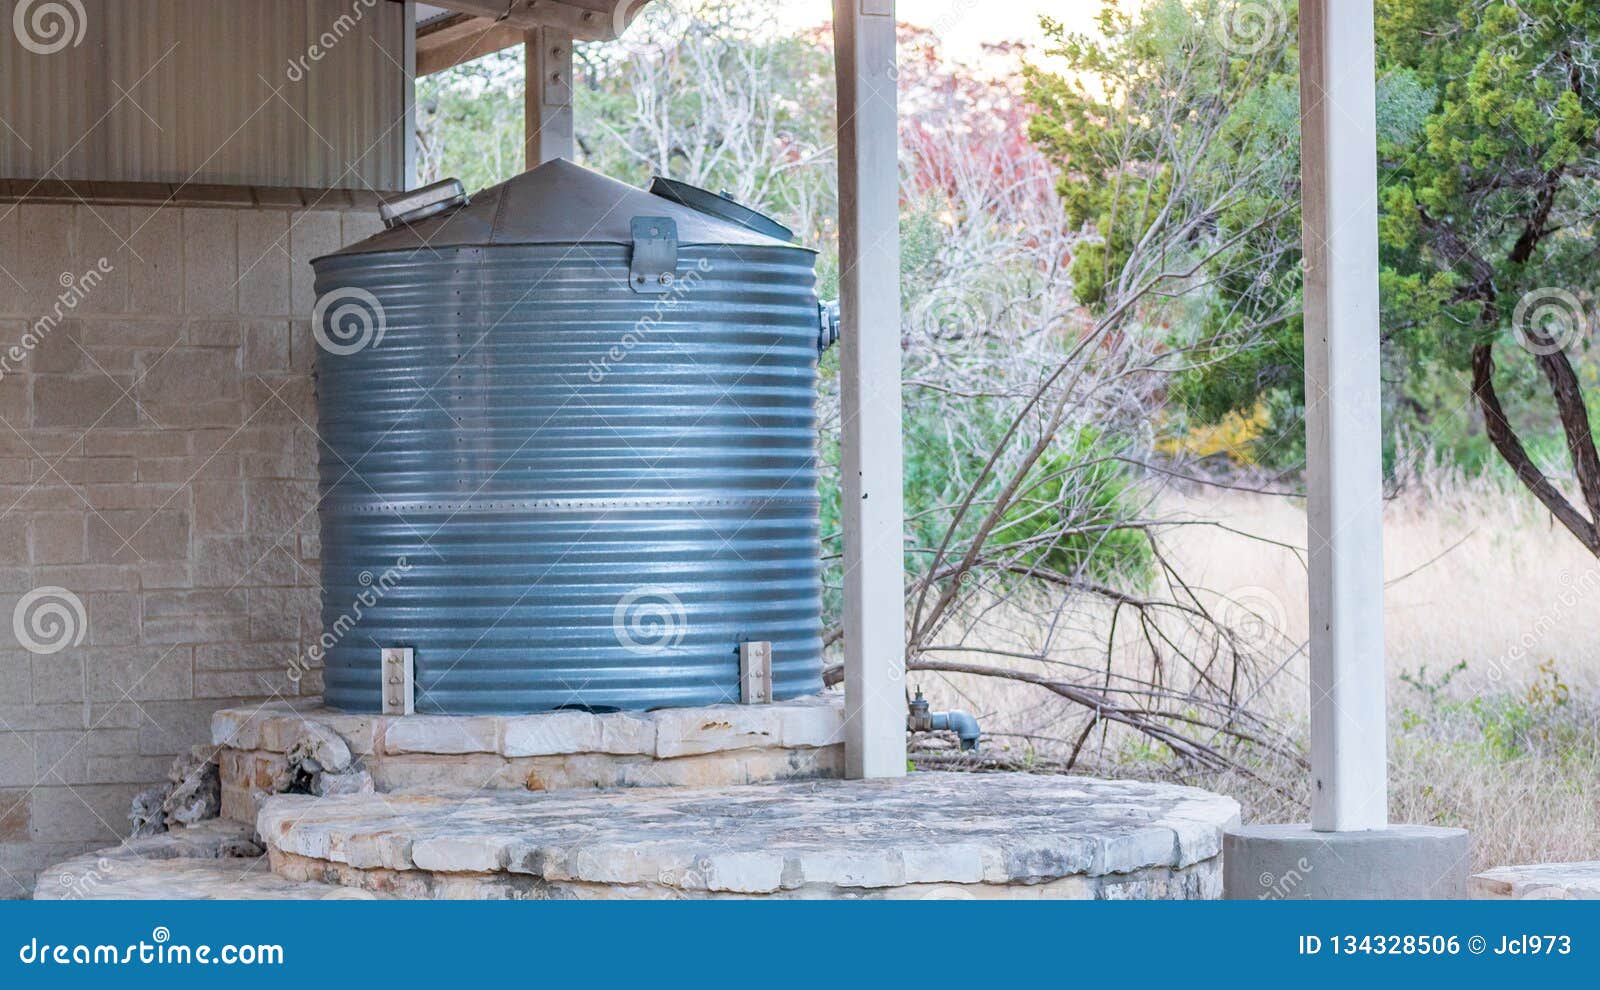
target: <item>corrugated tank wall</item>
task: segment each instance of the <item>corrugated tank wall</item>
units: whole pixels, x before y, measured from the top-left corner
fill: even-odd
[[[404,5],[393,0],[105,0],[52,3],[45,0],[0,0],[0,178],[347,188],[387,191],[403,189],[407,129],[406,16]]]
[[[685,246],[680,270],[694,273],[679,301],[628,289],[629,249],[618,244],[466,247],[328,258],[317,261],[318,294],[363,292],[382,302],[382,342],[347,354],[319,353],[318,403],[323,436],[321,521],[327,702],[350,711],[379,711],[379,646],[416,648],[418,712],[511,713],[561,708],[640,709],[737,701],[739,642],[771,641],[775,698],[797,697],[821,690],[821,622],[816,443],[817,309],[810,252],[788,247]]]

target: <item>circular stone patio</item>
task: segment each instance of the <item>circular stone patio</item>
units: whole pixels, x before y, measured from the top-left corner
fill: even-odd
[[[690,790],[667,788],[533,794],[512,792],[351,794],[329,797],[283,794],[267,799],[256,823],[275,875],[292,882],[334,884],[387,895],[418,898],[855,897],[1094,898],[1210,899],[1220,894],[1221,831],[1238,823],[1239,805],[1229,798],[1182,786],[1033,774],[916,772],[899,781],[818,780]]]

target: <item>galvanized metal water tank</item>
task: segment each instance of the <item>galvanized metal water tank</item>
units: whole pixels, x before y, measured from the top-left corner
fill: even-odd
[[[648,193],[557,160],[461,202],[424,197],[390,229],[315,262],[323,607],[326,703],[350,711],[380,711],[380,647],[414,649],[417,711],[456,714],[701,705],[739,700],[739,644],[771,641],[773,695],[781,700],[821,690],[820,577],[814,406],[819,335],[813,252],[790,243],[782,226],[701,190],[661,183]]]

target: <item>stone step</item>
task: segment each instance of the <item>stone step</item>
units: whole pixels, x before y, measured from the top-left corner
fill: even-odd
[[[747,785],[692,791],[664,788],[533,794],[515,792],[354,794],[328,797],[280,795],[267,799],[257,823],[276,874],[290,881],[322,881],[404,897],[443,898],[761,897],[1210,898],[1220,894],[1221,832],[1238,821],[1238,803],[1202,790],[1165,784],[1015,773],[918,772],[896,781],[823,780]]]
[[[212,820],[158,835],[127,840],[122,845],[71,859],[45,869],[39,877],[34,894],[36,900],[105,900],[318,899],[379,898],[385,895],[341,886],[288,880],[269,871],[267,858],[252,839],[253,827],[224,820]]]
[[[40,875],[34,896],[38,900],[267,900],[382,899],[388,895],[366,890],[322,883],[292,881],[271,873],[265,856],[227,860],[170,859],[166,860],[115,859],[107,861],[98,853],[53,866]]]

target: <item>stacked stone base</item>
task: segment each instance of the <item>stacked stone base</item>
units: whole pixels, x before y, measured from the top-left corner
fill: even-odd
[[[339,790],[478,792],[482,790],[558,791],[618,787],[705,787],[842,776],[843,764],[843,703],[837,694],[757,706],[727,705],[636,713],[555,712],[521,716],[391,716],[351,715],[324,708],[280,703],[217,712],[212,721],[212,741],[219,749],[222,816],[253,823],[265,797],[299,787],[322,795],[325,789],[296,763],[297,750],[330,735],[342,741],[348,765],[333,767]]]

